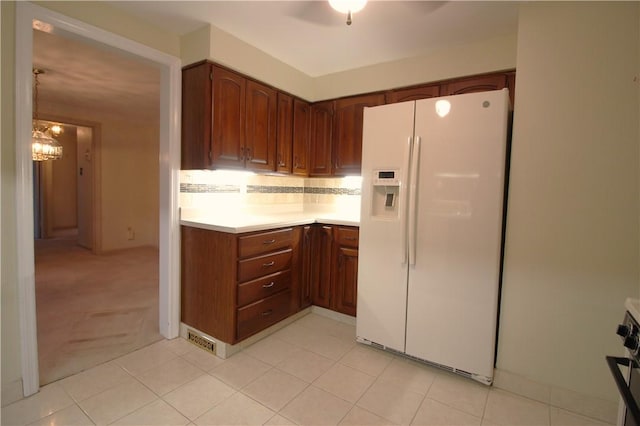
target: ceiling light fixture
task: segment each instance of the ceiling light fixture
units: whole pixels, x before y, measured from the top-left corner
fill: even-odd
[[[340,13],[347,14],[346,24],[351,26],[352,20],[352,14],[358,12],[364,8],[368,0],[329,0],[329,3],[332,8]]]
[[[33,68],[34,80],[34,116],[32,132],[32,159],[35,161],[40,161],[53,160],[62,158],[63,148],[53,137],[50,128],[42,125],[39,120],[38,109],[39,100],[38,95],[38,89],[39,83],[38,76],[45,73],[43,69]]]

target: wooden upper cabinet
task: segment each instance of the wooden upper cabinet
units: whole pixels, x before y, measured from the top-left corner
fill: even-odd
[[[244,154],[246,167],[253,170],[274,171],[276,166],[277,91],[271,88],[251,80],[246,80],[246,129]]]
[[[459,79],[453,81],[442,85],[440,95],[442,96],[455,95],[469,93],[495,90],[499,90],[507,87],[507,76],[503,72],[498,74],[492,74]]]
[[[245,117],[246,79],[239,75],[214,65],[213,70],[213,132],[211,164],[214,167],[224,167],[243,168],[245,163]]]
[[[309,174],[312,176],[331,176],[332,172],[332,127],[334,108],[334,101],[324,101],[312,104],[311,109],[309,155],[310,167]]]
[[[364,107],[370,107],[384,104],[385,99],[383,94],[370,94],[372,95],[358,96],[340,99],[335,101],[335,107],[333,123],[333,139],[332,143],[333,159],[333,175],[338,176],[343,176],[349,174],[359,174],[361,170],[362,146],[363,118]]]
[[[277,133],[276,156],[276,171],[286,173],[292,173],[292,167],[293,130],[293,98],[286,94],[279,92],[277,95]]]
[[[310,104],[299,99],[295,99],[293,103],[293,108],[292,157],[293,155],[292,170],[293,174],[305,176],[309,175],[309,155],[310,133],[311,109]]]
[[[310,104],[278,90],[208,61],[204,61],[182,68],[182,121],[181,169],[242,168],[266,172],[291,173],[302,176],[342,176],[361,173],[363,111],[364,107],[436,97],[509,88],[512,109],[514,104],[516,76],[515,70],[467,77],[391,90],[383,94],[379,93],[361,95]]]
[[[271,87],[254,81],[234,72],[207,61],[184,67],[182,74],[182,124],[181,169],[234,168],[246,168],[258,171],[276,171],[276,151],[278,116],[277,91]]]
[[[184,69],[182,73],[182,107],[181,146],[181,169],[205,169],[210,166],[211,150],[212,108],[212,84],[211,75],[213,67],[210,63],[202,63]]]
[[[436,97],[440,96],[440,84],[428,84],[430,85],[425,85],[388,91],[385,95],[385,99],[386,103],[393,103],[416,100]]]

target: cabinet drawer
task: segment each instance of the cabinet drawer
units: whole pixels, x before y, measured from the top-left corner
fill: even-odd
[[[290,268],[292,256],[292,250],[291,248],[283,250],[277,252],[238,261],[238,282],[243,282]]]
[[[358,247],[359,233],[359,228],[355,228],[337,227],[337,243],[342,246],[354,247]]]
[[[291,292],[287,290],[266,298],[242,308],[238,309],[237,322],[237,339],[239,340],[249,336],[275,323],[288,316],[290,312],[290,304]]]
[[[289,228],[273,231],[239,237],[238,250],[239,258],[244,258],[273,251],[291,246],[293,238],[293,230]]]
[[[238,306],[243,306],[252,302],[265,298],[290,287],[291,279],[291,273],[290,269],[285,271],[279,272],[247,282],[239,284],[238,289]]]

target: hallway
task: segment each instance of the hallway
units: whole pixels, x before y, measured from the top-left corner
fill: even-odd
[[[40,384],[44,385],[111,360],[162,339],[158,329],[158,249],[151,247],[145,247],[122,250],[101,255],[96,255],[77,245],[74,238],[35,240],[37,325]]]

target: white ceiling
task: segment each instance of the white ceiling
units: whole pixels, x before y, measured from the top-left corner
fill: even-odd
[[[159,111],[160,71],[148,63],[108,47],[51,34],[42,31],[34,30],[33,45],[33,66],[46,71],[38,77],[41,110],[57,116],[77,115],[75,111],[87,111],[84,118],[94,116],[97,112],[121,118],[132,118],[138,120],[158,119]]]
[[[104,2],[168,31],[182,35],[209,24],[219,28],[299,70],[313,77],[373,64],[424,54],[430,51],[483,39],[517,33],[518,2],[504,1],[370,1],[363,11],[354,14],[352,26],[345,25],[346,17],[334,11],[323,1],[110,1]],[[87,109],[92,108],[125,117],[144,119],[158,114],[159,90],[159,71],[149,64],[104,46],[34,30],[34,66],[45,69],[47,73],[40,77],[42,101],[47,104]]]

